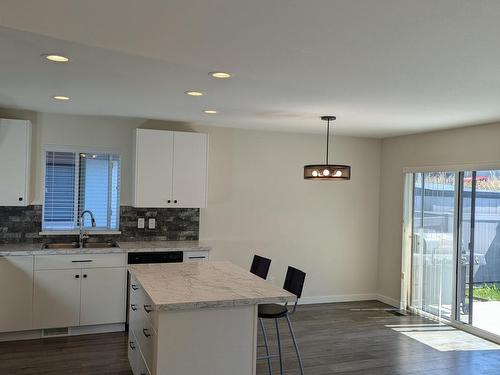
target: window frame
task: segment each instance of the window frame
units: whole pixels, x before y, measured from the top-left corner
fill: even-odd
[[[46,229],[43,227],[45,210],[46,176],[46,152],[69,152],[77,154],[85,153],[88,154],[112,154],[118,156],[119,166],[118,187],[116,209],[116,229],[105,228],[107,229],[99,228],[85,227],[85,232],[97,234],[121,234],[120,227],[121,187],[122,156],[120,151],[115,149],[99,148],[77,146],[65,145],[43,145],[41,150],[42,176],[41,180],[42,184],[41,188],[42,192],[41,197],[42,210],[41,229],[38,235],[67,235],[78,234],[79,230],[77,226],[73,229],[64,229],[58,230]],[[78,211],[80,188],[80,163],[76,163],[75,176],[74,222],[78,223]],[[111,177],[108,172],[108,179],[111,179]],[[112,192],[109,189],[108,195]],[[109,218],[110,212],[107,213]]]

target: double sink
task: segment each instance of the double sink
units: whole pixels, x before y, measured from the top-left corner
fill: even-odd
[[[63,249],[80,248],[79,242],[69,242],[67,243],[46,243],[42,245],[42,249]],[[106,242],[85,242],[82,248],[96,249],[97,248],[117,248],[120,246],[114,241],[110,241]]]

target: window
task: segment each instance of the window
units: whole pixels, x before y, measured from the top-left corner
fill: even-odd
[[[88,152],[84,151],[58,151],[46,150],[45,155],[45,182],[42,229],[44,231],[70,231],[78,228],[80,214],[85,210],[90,210],[94,215],[96,222],[96,230],[118,230],[119,225],[120,179],[120,158],[118,154]],[[84,227],[91,227],[90,216],[85,214]]]

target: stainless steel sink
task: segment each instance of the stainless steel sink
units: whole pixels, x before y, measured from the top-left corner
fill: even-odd
[[[119,247],[117,243],[113,241],[108,241],[110,242],[88,242],[84,243],[84,248],[115,248]]]
[[[76,242],[72,242],[70,243],[46,243],[42,245],[42,249],[62,249],[75,248],[79,248],[79,244]]]
[[[68,243],[47,243],[42,245],[42,249],[66,249],[79,248],[79,244],[76,242],[72,242]],[[83,248],[116,248],[120,246],[114,241],[107,242],[85,242]]]

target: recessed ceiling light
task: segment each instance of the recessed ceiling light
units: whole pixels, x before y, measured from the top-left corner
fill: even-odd
[[[203,96],[204,94],[202,92],[198,91],[187,91],[184,93],[190,96]]]
[[[66,101],[70,100],[70,97],[58,95],[54,96],[53,95],[53,99],[61,101]]]
[[[69,58],[65,56],[54,54],[44,54],[43,57],[48,60],[54,62],[65,63],[69,62]]]
[[[226,72],[213,72],[209,73],[213,78],[220,79],[227,79],[231,78],[231,74]]]
[[[216,114],[219,112],[216,110],[209,109],[202,111],[206,114]]]

